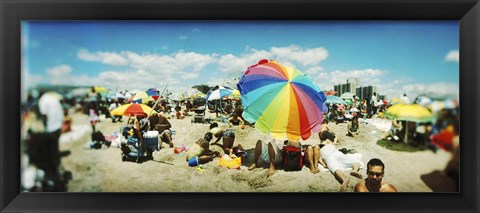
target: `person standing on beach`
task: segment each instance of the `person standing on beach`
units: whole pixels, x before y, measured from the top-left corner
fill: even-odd
[[[356,184],[354,191],[355,192],[397,192],[396,188],[392,185],[387,183],[383,180],[384,174],[384,169],[385,167],[383,163],[380,159],[374,158],[367,163],[367,178],[363,180]]]
[[[48,93],[44,93],[39,99],[38,104],[38,108],[43,122],[45,127],[45,133],[43,138],[42,136],[42,141],[40,142],[45,148],[46,153],[43,153],[46,158],[48,158],[48,164],[45,169],[46,174],[48,178],[52,178],[57,175],[60,162],[59,142],[59,138],[61,134],[61,129],[64,119],[64,112],[60,102],[55,96]]]
[[[378,104],[376,93],[375,91],[371,97],[370,101],[372,102],[370,102],[371,108],[370,117],[375,116],[373,115],[377,114]]]

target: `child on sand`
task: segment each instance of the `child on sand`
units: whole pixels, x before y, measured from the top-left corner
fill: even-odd
[[[209,148],[209,144],[212,138],[213,138],[212,133],[209,132],[205,134],[204,138],[198,139],[193,145],[187,152],[186,159],[187,162],[193,158],[198,156],[198,161],[201,165],[202,164],[212,161],[215,157],[219,157],[220,153],[217,151],[211,151]]]

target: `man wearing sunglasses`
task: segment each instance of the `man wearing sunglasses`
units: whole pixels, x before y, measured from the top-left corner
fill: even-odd
[[[367,164],[367,179],[363,180],[356,184],[354,191],[357,192],[397,192],[396,188],[394,186],[383,181],[384,171],[385,166],[381,160],[376,158],[372,158]]]

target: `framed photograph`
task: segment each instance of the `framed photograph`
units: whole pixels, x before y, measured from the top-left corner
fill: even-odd
[[[169,211],[185,212],[208,211],[333,211],[337,212],[416,211],[478,212],[478,143],[478,92],[480,7],[477,0],[395,1],[195,1],[53,1],[5,1],[1,0],[1,131],[1,191],[0,208],[2,212],[68,211],[133,211]],[[357,193],[366,191],[394,193]]]

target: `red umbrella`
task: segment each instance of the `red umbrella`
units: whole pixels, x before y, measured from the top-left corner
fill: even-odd
[[[336,94],[338,92],[334,91],[328,91],[324,94],[327,96],[331,96]]]

